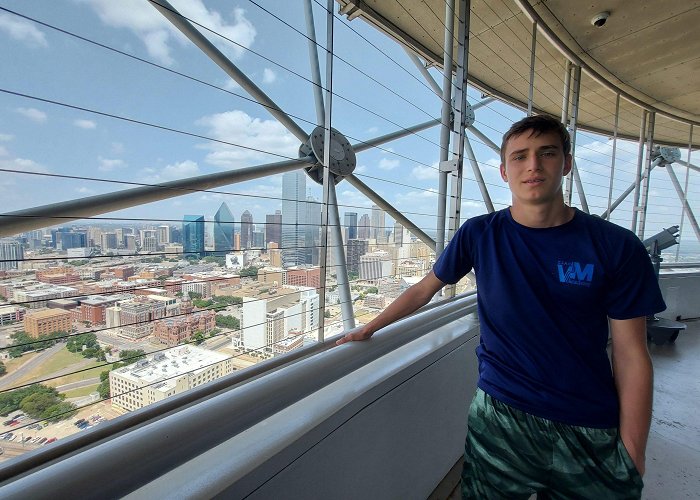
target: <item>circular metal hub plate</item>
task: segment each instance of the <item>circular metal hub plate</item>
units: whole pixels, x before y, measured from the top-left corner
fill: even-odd
[[[681,159],[681,152],[679,148],[671,147],[661,147],[659,152],[664,159],[666,163],[673,163]]]
[[[344,177],[352,173],[356,165],[356,159],[354,151],[348,140],[339,132],[335,129],[331,127],[331,140],[329,170],[334,176],[336,184]],[[316,164],[305,168],[308,175],[315,181],[321,185],[323,181],[323,171],[322,164],[324,151],[325,135],[325,128],[319,126],[314,129],[307,143],[300,146],[299,153],[300,157],[312,154],[319,160]]]

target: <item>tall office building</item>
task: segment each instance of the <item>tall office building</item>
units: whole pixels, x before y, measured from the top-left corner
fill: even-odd
[[[347,243],[347,268],[348,272],[359,273],[360,262],[360,258],[364,255],[368,253],[369,245],[369,241],[365,239],[350,239]]]
[[[0,239],[0,270],[19,269],[19,263],[24,259],[23,250],[23,246],[17,241],[10,239]]]
[[[170,237],[170,225],[160,225],[157,229],[157,244],[161,246],[171,242]]]
[[[116,233],[109,232],[101,234],[101,248],[104,253],[109,250],[118,248],[118,242]]]
[[[320,260],[321,224],[322,220],[321,205],[314,197],[307,197],[306,212],[305,241],[304,255],[306,264],[315,266],[319,265]]]
[[[282,181],[282,226],[281,237],[282,243],[281,250],[283,267],[287,267],[305,264],[305,256],[303,250],[305,242],[306,206],[305,200],[306,188],[306,175],[303,171],[299,171],[284,173]]]
[[[372,205],[371,228],[371,238],[376,240],[377,243],[386,243],[385,212],[381,208],[376,205]]]
[[[276,210],[274,214],[266,214],[265,239],[265,243],[266,245],[272,242],[278,244],[278,249],[281,244],[281,236],[282,218],[282,214],[280,210]]]
[[[360,217],[357,228],[358,226],[357,239],[370,239],[370,232],[371,228],[370,219],[369,215],[364,214]]]
[[[213,230],[214,242],[214,249],[220,257],[225,254],[222,252],[231,252],[234,248],[234,218],[227,204],[223,202],[214,216],[214,226]]]
[[[205,249],[204,242],[205,223],[203,215],[185,215],[183,219],[182,228],[183,250],[185,254],[196,255],[203,258]]]
[[[247,249],[252,247],[253,241],[253,217],[251,213],[246,209],[241,216],[241,237],[240,241],[241,249]]]
[[[357,239],[358,223],[357,213],[353,212],[345,212],[344,217],[344,231],[346,242],[352,239]]]

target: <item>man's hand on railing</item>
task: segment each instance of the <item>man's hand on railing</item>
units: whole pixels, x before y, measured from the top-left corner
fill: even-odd
[[[336,341],[336,345],[341,345],[348,342],[353,341],[361,341],[369,339],[373,335],[374,331],[368,328],[369,325],[364,325],[350,331],[338,340]]]
[[[375,332],[388,325],[398,320],[407,316],[428,303],[430,300],[445,284],[436,277],[432,271],[418,283],[410,287],[404,292],[386,308],[375,318],[366,325],[362,326],[350,331],[343,337],[336,342],[336,345],[341,345],[350,341],[360,341],[369,339]]]

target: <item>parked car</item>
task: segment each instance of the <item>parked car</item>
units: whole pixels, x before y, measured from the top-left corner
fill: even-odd
[[[75,422],[74,421],[74,426],[75,424],[78,428],[79,427],[85,423],[87,423],[87,421],[83,418],[82,418]]]
[[[12,417],[13,420],[19,419],[25,416],[22,414],[18,414]]]
[[[46,437],[43,437],[39,440],[38,444],[43,445],[47,440],[47,438]]]
[[[9,419],[5,421],[3,421],[3,425],[7,426],[12,424],[10,423],[12,423],[14,419]]]
[[[56,441],[57,439],[56,437],[52,437],[47,440],[45,444],[48,444]]]
[[[13,433],[6,433],[8,434],[4,434],[2,437],[3,440],[10,440],[14,437]]]

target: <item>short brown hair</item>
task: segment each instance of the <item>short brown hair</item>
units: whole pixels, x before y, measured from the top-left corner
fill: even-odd
[[[559,120],[548,115],[536,115],[526,117],[513,124],[508,131],[504,134],[501,149],[501,162],[505,165],[505,153],[507,142],[512,138],[520,135],[529,130],[531,131],[530,135],[538,136],[547,133],[553,132],[559,135],[562,144],[564,155],[570,154],[571,148],[571,141],[569,132]]]

